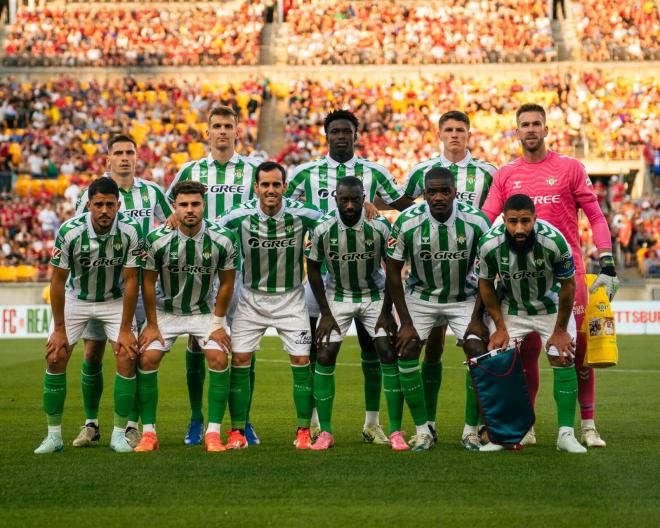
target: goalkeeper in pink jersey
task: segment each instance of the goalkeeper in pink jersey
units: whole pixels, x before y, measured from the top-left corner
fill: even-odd
[[[599,251],[600,271],[591,291],[604,285],[611,301],[617,290],[619,282],[615,271],[609,227],[599,205],[590,180],[583,165],[576,159],[558,154],[547,149],[545,142],[548,132],[545,110],[538,104],[524,104],[516,111],[517,135],[522,147],[523,155],[497,172],[482,211],[493,221],[502,211],[504,202],[512,195],[521,193],[529,195],[535,204],[538,218],[551,223],[560,230],[571,246],[574,255],[581,255],[578,221],[578,209],[582,209],[590,222],[594,241]],[[595,377],[593,369],[582,366],[586,349],[586,335],[578,332],[575,364],[578,375],[578,397],[581,415],[581,441],[589,447],[605,447],[606,443],[601,438],[594,423]],[[522,354],[530,396],[534,404],[539,384],[539,370],[538,361],[541,345],[539,336],[535,333],[533,339],[527,338],[522,348]],[[577,291],[573,310],[579,331],[589,301],[584,277],[585,269],[581,258],[575,257]],[[536,439],[533,427],[524,439],[522,444],[536,444]]]

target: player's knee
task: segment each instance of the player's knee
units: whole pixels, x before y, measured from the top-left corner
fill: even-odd
[[[228,357],[226,353],[220,350],[206,350],[205,352],[207,363],[209,369],[215,371],[222,371],[226,369],[228,365]]]
[[[116,365],[116,369],[118,374],[123,377],[130,378],[134,376],[136,372],[136,368],[137,360],[128,359],[128,355],[124,355],[126,356],[122,358],[117,357]]]
[[[309,358],[309,356],[294,355],[290,355],[290,359],[291,365],[296,366],[304,366],[309,364],[310,363]]]
[[[393,364],[397,362],[397,357],[396,350],[388,337],[379,337],[373,340],[373,344],[376,351],[381,362],[385,364]]]
[[[85,340],[84,345],[84,359],[88,362],[97,365],[101,364],[103,359],[105,348],[105,341]]]
[[[553,355],[547,355],[550,365],[555,368],[564,368],[568,367],[573,366],[573,361],[571,358],[564,356],[564,357]]]
[[[487,352],[487,344],[480,339],[471,338],[473,339],[468,339],[463,342],[463,349],[466,357],[471,358],[479,356]]]
[[[154,353],[154,351],[147,350],[139,356],[138,363],[139,368],[144,371],[150,371],[157,370],[159,366],[160,360],[160,356]]]
[[[335,365],[337,355],[338,351],[337,343],[329,343],[323,345],[317,349],[316,359],[316,363],[323,366],[331,366]]]
[[[419,359],[421,352],[421,346],[419,342],[415,341],[408,344],[400,353],[400,358],[404,360],[415,360]]]
[[[243,367],[251,365],[252,359],[252,353],[232,353],[232,365],[238,367]]]

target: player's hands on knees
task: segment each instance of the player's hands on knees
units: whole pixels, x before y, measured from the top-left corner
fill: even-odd
[[[510,340],[508,332],[505,328],[500,328],[495,331],[490,337],[488,345],[488,350],[507,349]]]
[[[335,331],[337,334],[341,334],[340,329],[335,319],[332,315],[322,315],[317,324],[316,335],[315,335],[317,347],[320,347],[325,344],[329,344],[332,332]]]
[[[402,324],[398,331],[395,346],[400,355],[411,343],[415,342],[419,345],[420,338],[415,328],[412,324],[408,323],[406,324]]]
[[[147,323],[140,334],[138,341],[139,349],[139,353],[143,353],[147,348],[153,341],[158,341],[164,346],[164,341],[160,331],[157,325]]]
[[[467,326],[465,333],[463,337],[464,341],[469,335],[475,335],[485,342],[489,341],[489,331],[487,326],[482,319],[478,318],[471,318]]]
[[[376,334],[381,327],[386,333],[390,339],[395,339],[397,334],[398,329],[397,324],[391,311],[382,311],[379,316],[376,323],[374,331]]]
[[[174,214],[173,214],[166,220],[165,225],[171,229],[175,229],[178,228],[178,222]]]
[[[223,350],[227,354],[231,352],[231,339],[227,332],[225,328],[218,328],[209,334],[206,340],[201,343],[203,348],[209,341],[213,341],[217,343]]]
[[[575,350],[576,346],[571,336],[567,331],[555,330],[546,343],[546,351],[550,351],[551,347],[556,348],[559,353],[559,361],[562,366],[570,366],[573,362],[575,355]]]
[[[49,365],[53,365],[68,354],[71,348],[69,344],[65,329],[55,329],[49,339],[46,346],[45,359]]]
[[[366,219],[371,220],[375,218],[379,215],[379,212],[377,208],[373,203],[366,201],[365,201],[363,205],[364,210]]]
[[[116,356],[125,355],[132,361],[137,360],[138,350],[138,342],[133,332],[129,329],[120,329],[117,342],[112,345]]]

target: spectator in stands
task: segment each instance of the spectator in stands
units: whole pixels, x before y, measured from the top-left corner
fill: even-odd
[[[50,203],[46,203],[41,210],[38,215],[38,220],[40,224],[42,232],[46,235],[53,235],[55,231],[60,225],[60,220],[57,214]]]

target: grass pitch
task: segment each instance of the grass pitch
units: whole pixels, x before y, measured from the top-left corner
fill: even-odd
[[[538,445],[519,452],[477,453],[464,451],[459,445],[464,405],[464,370],[461,352],[452,345],[446,351],[438,417],[440,443],[429,453],[395,453],[383,447],[361,443],[363,412],[362,377],[356,340],[350,337],[340,353],[334,416],[336,447],[328,452],[297,452],[291,445],[295,431],[290,370],[277,338],[265,338],[258,359],[256,390],[252,416],[263,445],[238,452],[206,454],[201,447],[185,448],[182,440],[188,418],[183,339],[164,360],[160,373],[159,435],[161,452],[123,455],[113,453],[108,446],[112,422],[112,357],[108,352],[105,371],[106,387],[101,406],[101,446],[79,450],[69,445],[83,421],[79,378],[81,346],[77,347],[68,369],[68,392],[63,425],[65,452],[42,457],[31,453],[45,435],[45,418],[42,411],[43,341],[0,340],[0,430],[3,436],[0,445],[0,526],[156,525],[165,526],[225,525],[230,526],[470,526],[658,526],[660,511],[660,426],[660,348],[657,336],[619,337],[620,365],[598,372],[598,426],[609,447],[580,456],[555,451],[556,426],[550,370],[544,362],[537,408]],[[407,431],[415,430],[408,416],[403,425]],[[383,401],[380,421],[388,422]]]

